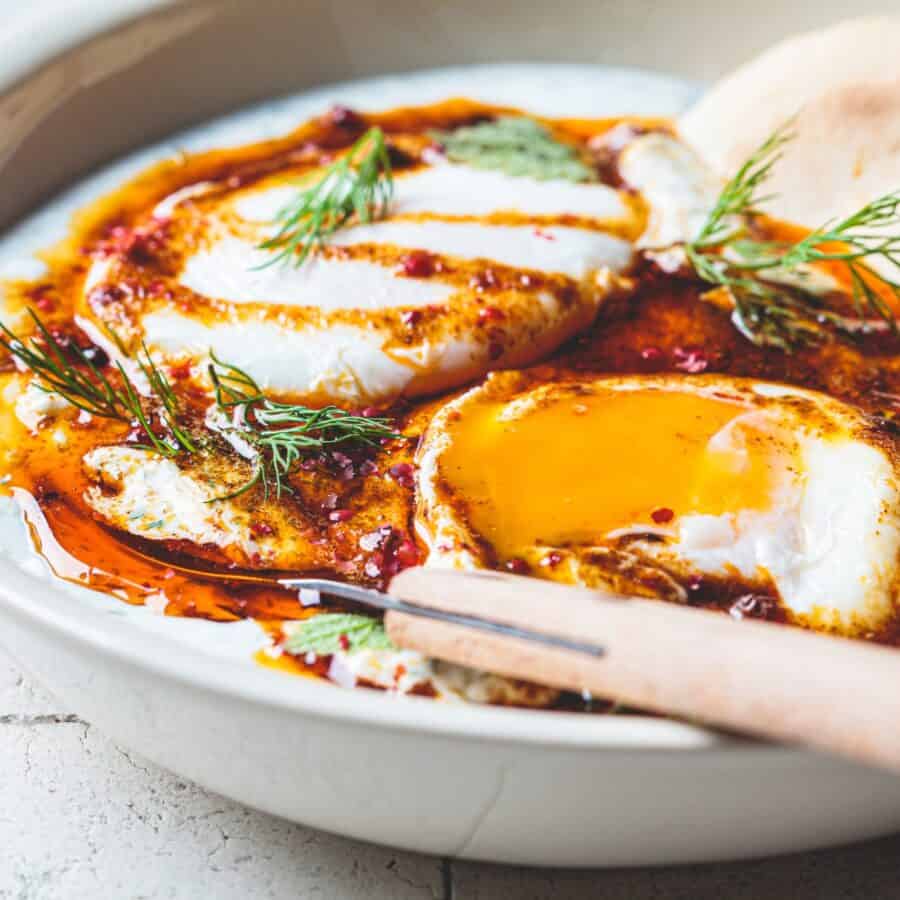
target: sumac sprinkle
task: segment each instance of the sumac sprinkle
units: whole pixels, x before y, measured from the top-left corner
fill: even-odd
[[[678,347],[673,350],[673,355],[675,359],[675,368],[690,374],[696,374],[701,373],[707,369],[709,365],[709,359],[705,353],[701,350],[696,348],[684,348]]]
[[[97,368],[104,368],[109,365],[110,361],[109,357],[104,349],[94,344],[90,344],[80,349],[85,358]]]
[[[393,480],[402,486],[408,488],[414,488],[414,467],[409,463],[398,463],[390,467],[388,471]]]
[[[525,575],[529,573],[530,567],[526,561],[517,557],[515,557],[508,560],[504,563],[504,568],[512,574]]]
[[[379,470],[374,462],[370,459],[366,459],[361,462],[358,468],[359,476],[366,477],[377,474]]]
[[[430,253],[420,250],[414,250],[404,255],[400,261],[400,267],[402,274],[408,277],[423,278],[431,276],[435,270],[435,262],[434,258]]]
[[[178,381],[187,379],[191,376],[192,368],[190,360],[186,360],[169,367],[169,372],[170,378]]]
[[[477,290],[487,290],[496,287],[499,283],[497,276],[493,269],[488,268],[474,276],[471,280],[470,285]]]
[[[88,296],[88,301],[91,307],[95,309],[99,308],[101,309],[124,300],[126,295],[122,289],[114,285],[99,285],[90,292]]]
[[[404,536],[402,532],[389,525],[384,525],[359,539],[359,545],[361,549],[372,554],[364,566],[365,575],[373,579],[388,578],[394,575],[402,569],[417,564],[419,557],[418,549],[413,541]]]
[[[419,560],[419,554],[418,549],[412,541],[406,539],[401,542],[396,550],[396,560],[400,568],[407,568],[416,565]]]
[[[665,524],[671,522],[675,516],[673,509],[662,507],[664,508],[658,508],[652,511],[651,517],[654,522],[658,524]]]
[[[324,116],[326,122],[341,128],[356,129],[360,129],[365,126],[365,122],[361,115],[354,110],[346,106],[340,105],[333,105]]]
[[[562,560],[562,554],[557,551],[552,551],[542,558],[540,564],[543,567],[555,568]]]
[[[500,308],[493,306],[486,306],[479,309],[478,318],[478,324],[483,324],[493,322],[505,320],[505,313]]]

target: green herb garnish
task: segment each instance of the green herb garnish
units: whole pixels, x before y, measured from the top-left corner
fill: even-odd
[[[116,366],[122,387],[116,387],[75,341],[65,348],[30,308],[29,312],[41,340],[20,338],[0,321],[0,345],[36,375],[38,388],[47,392],[59,394],[72,406],[97,417],[139,424],[154,450],[170,458],[182,451],[195,452],[197,447],[177,422],[178,404],[170,384],[161,370],[154,363],[146,347],[142,345],[143,359],[139,353],[136,361],[147,380],[155,407],[150,414],[145,409],[145,402],[120,362]],[[170,432],[165,440],[153,431],[150,419],[154,411]]]
[[[390,160],[383,132],[377,127],[369,130],[338,160],[328,167],[321,176],[312,181],[301,182],[301,189],[296,198],[278,213],[276,220],[279,229],[274,236],[259,245],[260,249],[278,252],[265,266],[288,259],[298,266],[302,265],[313,251],[325,246],[329,237],[353,219],[361,223],[367,223],[386,215],[393,196],[393,182]]]
[[[817,343],[831,335],[853,337],[875,327],[869,319],[876,318],[895,333],[898,327],[894,314],[878,290],[886,288],[900,300],[900,283],[871,268],[868,261],[879,258],[900,267],[900,236],[886,231],[900,225],[900,191],[884,195],[843,220],[827,223],[794,244],[754,240],[747,228],[768,198],[760,192],[791,136],[789,125],[778,130],[756,150],[724,188],[696,238],[684,247],[696,275],[721,290],[732,306],[732,322],[752,342],[789,351],[796,346]],[[850,274],[856,318],[840,315],[826,308],[819,297],[803,287],[804,268],[819,262],[843,262]],[[772,282],[791,275],[795,284],[787,286]]]
[[[574,148],[555,139],[547,128],[533,119],[508,116],[445,132],[432,132],[430,136],[441,144],[449,160],[481,169],[498,170],[514,176],[526,176],[541,180],[559,179],[580,182],[596,180],[596,173],[582,161]]]
[[[241,437],[257,451],[255,471],[249,481],[221,500],[244,494],[258,484],[262,484],[266,497],[273,486],[277,497],[291,490],[284,480],[298,461],[308,452],[352,445],[378,447],[383,439],[399,439],[404,437],[393,430],[387,418],[358,416],[334,406],[313,409],[302,405],[279,403],[266,398],[259,386],[249,374],[235,366],[220,362],[212,352],[209,374],[214,387],[217,405],[224,411],[242,408],[242,423],[236,428]]]
[[[172,386],[143,343],[136,361],[147,382],[150,397],[143,397],[121,363],[117,361],[117,387],[75,342],[64,348],[34,312],[29,310],[40,339],[22,340],[0,322],[0,345],[36,375],[38,388],[58,394],[75,407],[98,417],[140,425],[150,444],[140,445],[171,458],[181,452],[198,453],[198,445],[183,427],[178,400]],[[237,490],[215,500],[234,498],[261,484],[267,497],[272,488],[277,496],[292,490],[284,481],[305,453],[342,447],[379,446],[382,440],[404,437],[392,429],[388,418],[358,416],[332,405],[317,409],[301,405],[281,403],[268,399],[253,377],[238,367],[221,362],[212,352],[209,370],[217,405],[222,411],[232,413],[241,408],[232,429],[256,451],[254,472],[249,480]],[[154,415],[167,431],[162,438],[152,426]]]
[[[284,644],[285,649],[294,656],[311,652],[320,655],[330,655],[342,650],[356,651],[365,649],[386,650],[396,649],[388,637],[380,620],[357,614],[321,613],[293,624]]]

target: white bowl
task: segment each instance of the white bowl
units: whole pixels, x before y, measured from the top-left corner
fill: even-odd
[[[0,562],[0,632],[11,653],[70,706],[118,741],[171,770],[257,808],[342,834],[437,854],[538,865],[623,865],[715,860],[798,850],[882,834],[900,827],[900,778],[806,751],[729,738],[691,725],[643,717],[606,717],[457,706],[340,688],[263,669],[221,650],[203,651],[211,630],[238,627],[155,619],[113,601],[60,589],[27,555],[6,526],[0,542],[14,558]],[[309,9],[294,24],[294,73],[284,65],[285,34],[299,9],[291,4],[244,4],[233,14],[229,5],[134,2],[110,10],[89,4],[66,4],[66,21],[44,31],[38,18],[25,23],[36,35],[29,45],[0,43],[0,116],[5,120],[0,218],[11,221],[78,169],[232,103],[314,83],[316,76],[387,68],[382,39],[392,44],[391,68],[404,69],[421,61],[396,32],[413,28],[397,4],[378,4],[382,30],[364,5],[351,20]],[[433,7],[420,29],[447,22],[446,46],[434,53],[443,60],[464,45],[467,59],[488,59],[491,46],[506,57],[518,38],[523,55],[533,55],[536,33],[558,58],[576,38],[583,58],[586,22],[567,16],[565,29],[536,5],[522,4],[515,23],[489,6],[477,18],[475,2]],[[590,109],[600,114],[621,101],[673,113],[692,91],[683,83],[642,73],[589,73],[605,89]],[[647,25],[613,17],[619,38],[598,30],[607,47],[632,47],[633,58],[657,62]],[[583,86],[578,70],[556,67],[514,77],[537,78],[571,100]],[[468,92],[480,84],[489,93],[512,83],[513,69],[449,75]],[[376,89],[380,98],[418,96],[431,81],[385,80]],[[66,199],[74,203],[135,165],[127,162]],[[651,30],[662,47],[672,22],[662,18]],[[596,29],[613,5],[600,5],[591,22]],[[273,108],[270,126],[277,129],[286,108],[291,105]],[[372,48],[363,65],[348,48]],[[5,241],[6,248],[30,240],[20,232]],[[353,87],[327,95],[353,97]]]

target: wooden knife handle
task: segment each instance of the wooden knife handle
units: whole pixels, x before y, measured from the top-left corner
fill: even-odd
[[[760,621],[738,621],[719,613],[654,601],[621,597],[535,579],[482,572],[468,573],[417,567],[400,573],[391,583],[391,594],[413,603],[452,612],[472,614],[536,631],[598,644],[607,652],[600,658],[392,611],[385,618],[387,633],[396,644],[436,658],[542,684],[616,700],[650,711],[687,717],[762,737],[801,743],[900,771],[900,652],[894,649]]]

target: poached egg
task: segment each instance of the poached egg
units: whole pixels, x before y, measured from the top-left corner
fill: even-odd
[[[502,567],[551,579],[684,602],[702,579],[737,583],[737,593],[775,598],[794,622],[855,635],[879,628],[891,618],[897,597],[900,524],[897,461],[861,412],[825,395],[788,386],[720,376],[583,376],[546,382],[523,373],[499,373],[444,406],[431,423],[419,451],[417,527],[430,548],[429,565],[471,568]]]
[[[116,359],[145,345],[158,363],[204,370],[210,353],[246,371],[270,394],[353,407],[436,393],[474,380],[497,368],[518,368],[538,361],[590,325],[607,299],[632,287],[629,275],[637,249],[683,239],[715,201],[716,180],[687,147],[671,136],[657,133],[636,136],[621,154],[620,169],[627,187],[622,190],[603,183],[544,180],[449,162],[417,133],[404,136],[420,146],[413,163],[394,172],[394,198],[387,219],[341,228],[299,267],[259,246],[275,234],[278,214],[298,195],[297,179],[321,175],[324,162],[294,164],[254,180],[198,181],[158,201],[94,255],[82,283],[78,307],[79,324]]]

